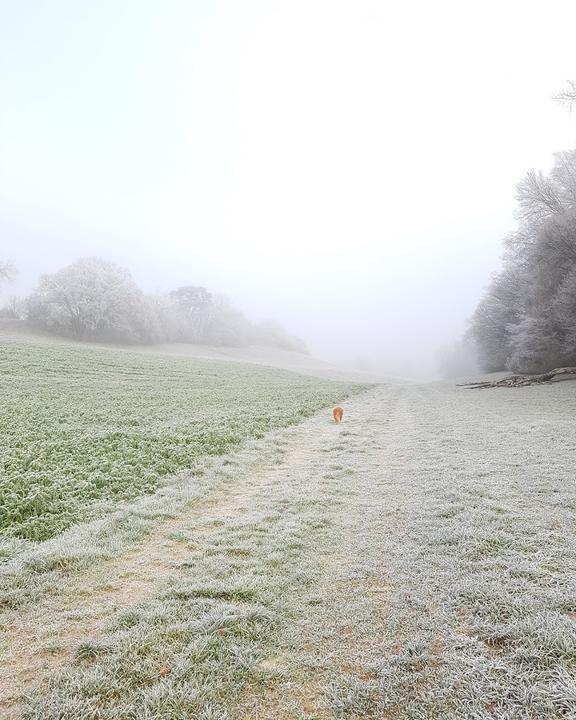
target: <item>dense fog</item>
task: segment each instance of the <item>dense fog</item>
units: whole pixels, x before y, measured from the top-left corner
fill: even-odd
[[[576,119],[550,98],[575,76],[571,34],[576,11],[570,2],[555,3],[558,13],[546,12],[535,2],[484,3],[476,8],[459,2],[405,3],[304,1],[194,2],[102,2],[89,6],[70,1],[56,4],[16,3],[0,11],[0,261],[10,261],[18,273],[0,288],[0,305],[35,291],[41,273],[54,273],[80,258],[97,257],[126,269],[144,294],[163,297],[182,286],[201,286],[216,296],[223,294],[254,325],[271,319],[302,340],[313,355],[361,369],[417,378],[436,377],[438,356],[463,333],[493,272],[499,270],[503,239],[514,229],[515,186],[531,167],[549,172],[554,152],[573,147]]]

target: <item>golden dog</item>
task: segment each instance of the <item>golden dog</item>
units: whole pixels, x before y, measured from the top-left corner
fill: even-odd
[[[342,407],[335,407],[332,412],[333,418],[335,422],[336,423],[340,423],[342,420],[343,416],[343,412],[344,412]]]

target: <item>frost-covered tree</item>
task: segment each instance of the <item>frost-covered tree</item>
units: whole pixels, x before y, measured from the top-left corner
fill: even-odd
[[[0,310],[0,318],[9,319],[24,319],[26,315],[26,303],[17,296],[10,296],[4,306]]]
[[[8,261],[0,261],[0,284],[9,281],[13,279],[16,271],[12,263]]]
[[[235,346],[245,346],[251,343],[253,330],[250,322],[243,313],[233,306],[225,296],[216,295],[210,306],[204,333],[205,342],[212,345]]]
[[[556,154],[554,165],[548,176],[530,171],[518,187],[518,229],[507,239],[503,270],[489,286],[472,319],[470,331],[478,347],[480,363],[486,371],[509,369],[524,372],[542,372],[561,365],[576,365],[576,150]]]
[[[554,96],[554,99],[558,101],[567,107],[571,112],[576,102],[576,82],[572,81],[568,81],[567,85],[564,89]]]
[[[22,304],[16,297],[11,297],[6,305],[0,308],[0,318],[17,319],[22,316]],[[0,289],[6,284],[13,280],[13,279],[16,274],[16,270],[13,264],[8,261],[0,261]]]
[[[85,340],[132,342],[146,342],[151,340],[155,330],[154,318],[143,295],[126,270],[99,258],[83,258],[55,273],[41,277],[37,288],[28,301],[29,318],[47,329],[69,336]]]
[[[174,305],[173,310],[173,315],[178,318],[182,330],[181,335],[181,340],[197,343],[203,343],[211,314],[211,309],[213,305],[213,296],[203,286],[189,286],[182,286],[170,293],[170,298]]]
[[[502,273],[494,277],[486,293],[478,305],[472,318],[469,334],[475,345],[480,366],[485,372],[492,372],[504,369],[511,350],[510,328],[521,319],[521,297],[523,285],[521,269],[516,267],[506,267]]]
[[[203,286],[182,286],[170,293],[170,297],[182,307],[190,313],[195,313],[203,311],[211,305],[213,300],[212,295]]]
[[[272,324],[255,325],[223,296],[214,297],[204,288],[197,286],[184,286],[166,296],[145,296],[133,281],[126,270],[99,258],[84,258],[51,275],[42,275],[36,289],[26,303],[29,319],[50,331],[83,340],[115,342],[173,342],[204,343],[226,346],[243,346],[253,344],[269,345],[286,349],[306,351],[301,341],[286,335],[280,327]]]

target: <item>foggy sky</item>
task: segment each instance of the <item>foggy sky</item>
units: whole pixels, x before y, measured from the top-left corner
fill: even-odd
[[[436,348],[460,334],[492,272],[498,268],[502,238],[513,228],[514,187],[529,167],[548,169],[552,153],[574,145],[576,119],[549,98],[576,77],[573,37],[576,9],[572,2],[374,2],[370,0],[204,0],[101,0],[97,2],[23,0],[0,4],[0,259],[11,258],[21,272],[11,292],[27,293],[40,272],[51,272],[82,255],[97,254],[129,267],[138,283],[148,291],[167,291],[181,284],[201,284],[226,294],[253,319],[272,317],[303,337],[315,354],[327,358],[386,357],[391,368],[429,373]]]

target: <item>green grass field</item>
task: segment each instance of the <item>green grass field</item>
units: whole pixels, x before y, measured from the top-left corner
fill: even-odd
[[[259,438],[270,429],[294,424],[333,402],[339,402],[362,386],[331,382],[270,368],[232,363],[204,361],[61,343],[33,342],[0,337],[0,535],[36,540],[51,538],[75,523],[94,517],[106,503],[129,500],[154,492],[162,480],[184,469],[193,468],[197,459],[225,453],[250,438]]]

